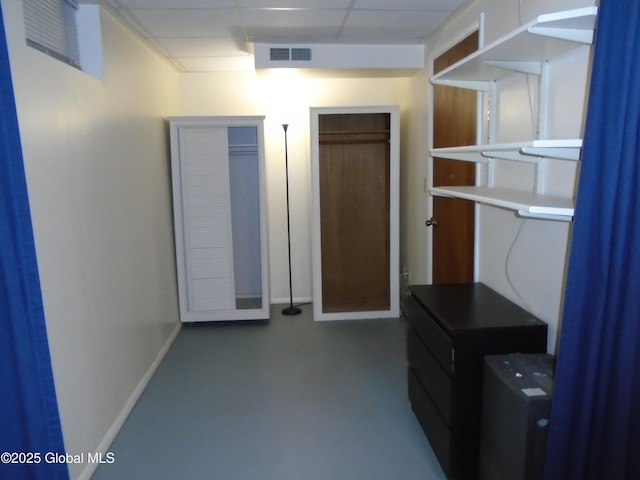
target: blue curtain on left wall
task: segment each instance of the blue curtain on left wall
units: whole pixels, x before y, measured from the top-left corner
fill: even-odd
[[[0,457],[0,478],[15,480],[60,480],[69,478],[67,464],[51,462],[51,453],[65,453],[52,372],[39,280],[23,162],[2,11],[0,6]]]

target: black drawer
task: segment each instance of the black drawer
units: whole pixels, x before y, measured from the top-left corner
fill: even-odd
[[[454,365],[453,342],[451,338],[424,309],[417,302],[413,297],[408,297],[405,306],[407,312],[406,316],[409,323],[437,361],[448,375],[452,375],[454,370]]]
[[[451,465],[452,443],[453,437],[448,425],[440,415],[420,380],[411,366],[408,366],[408,393],[412,408],[420,424],[428,439],[431,446],[448,478],[452,476]]]
[[[436,454],[449,480],[477,480],[480,439],[483,364],[485,356],[512,352],[535,353],[546,351],[546,324],[481,283],[470,284],[416,285],[410,287],[411,295],[405,302],[405,313],[409,326],[407,330],[407,353],[409,364],[409,395],[412,407]]]
[[[408,361],[415,371],[416,374],[436,406],[439,412],[447,424],[451,427],[452,384],[451,380],[412,328],[408,326],[407,331],[407,347]]]

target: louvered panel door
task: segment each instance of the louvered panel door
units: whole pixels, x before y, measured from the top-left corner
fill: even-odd
[[[188,311],[193,312],[231,309],[235,308],[233,256],[233,243],[231,226],[228,144],[227,127],[186,127],[179,130],[180,160],[180,171],[183,203],[182,207],[185,275],[187,295]]]
[[[249,320],[269,318],[269,304],[263,138],[263,117],[170,117],[173,200],[180,317],[182,322]]]

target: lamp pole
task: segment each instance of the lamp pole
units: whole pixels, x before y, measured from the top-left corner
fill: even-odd
[[[288,250],[289,275],[290,305],[282,310],[282,314],[287,315],[296,315],[301,313],[301,309],[293,305],[292,284],[291,252],[290,214],[289,187],[288,158],[288,147],[287,134],[288,124],[283,124],[282,126],[284,131],[285,141],[285,164],[286,186],[287,219],[287,228]]]

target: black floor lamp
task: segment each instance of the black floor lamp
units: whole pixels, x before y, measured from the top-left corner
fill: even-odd
[[[288,159],[288,151],[287,132],[288,124],[283,124],[282,126],[284,130],[285,142],[285,159],[286,181],[286,191],[287,213],[287,226],[288,248],[289,272],[290,305],[282,310],[282,314],[287,315],[296,315],[301,313],[301,309],[293,305],[292,284],[291,254],[291,245],[290,222],[289,188]]]

